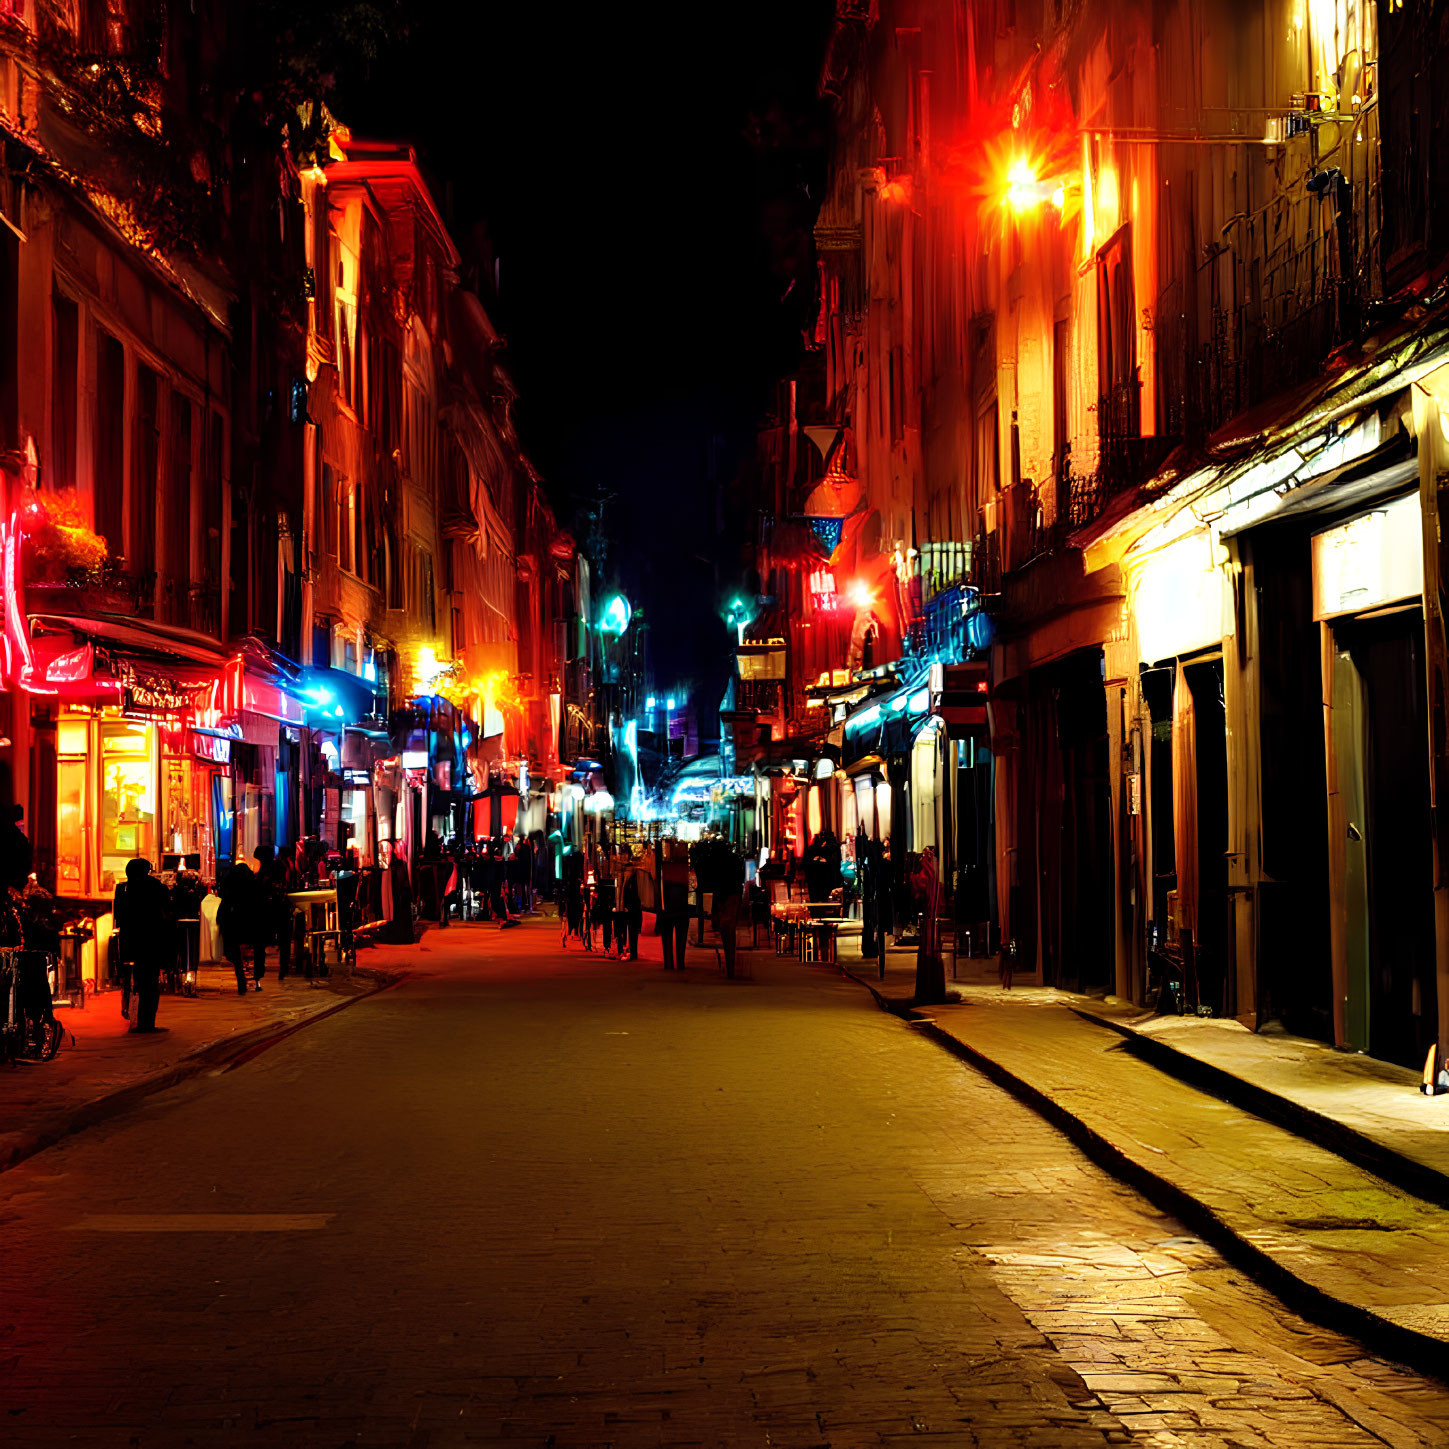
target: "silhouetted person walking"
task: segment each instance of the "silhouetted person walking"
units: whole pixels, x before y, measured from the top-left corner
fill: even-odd
[[[21,823],[24,815],[23,807],[17,804],[10,807],[9,817],[0,829],[0,885],[15,890],[22,890],[27,883],[33,864],[33,850]]]
[[[133,1032],[151,1034],[165,1029],[156,1026],[156,1015],[159,1003],[161,970],[168,951],[174,949],[171,934],[171,900],[166,887],[152,875],[150,861],[138,857],[127,864],[125,881],[117,886],[113,906],[113,918],[119,937],[124,979],[138,997],[138,1017]]]
[[[243,959],[244,948],[250,944],[254,952],[254,985],[259,992],[265,961],[266,924],[262,919],[264,908],[263,893],[257,876],[244,864],[237,862],[220,882],[221,903],[216,916],[225,954],[235,972],[238,994],[246,995],[248,984]]]

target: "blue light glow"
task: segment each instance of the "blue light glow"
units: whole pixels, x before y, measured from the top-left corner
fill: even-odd
[[[615,595],[606,605],[599,624],[600,632],[608,634],[621,635],[628,629],[631,616],[631,609],[627,600],[621,595]]]

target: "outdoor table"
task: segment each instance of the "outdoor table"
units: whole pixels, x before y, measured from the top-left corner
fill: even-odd
[[[324,955],[326,938],[332,938],[340,963],[342,954],[337,891],[333,885],[287,893],[287,899],[294,915],[301,912],[305,917],[304,942],[309,980],[317,969],[327,975]]]
[[[306,912],[308,931],[315,929],[338,930],[337,889],[329,886],[287,893],[287,899],[294,913]],[[313,927],[320,909],[324,925],[320,927]]]

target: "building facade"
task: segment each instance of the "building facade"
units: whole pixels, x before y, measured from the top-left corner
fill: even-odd
[[[1268,1022],[1415,1065],[1449,1034],[1449,946],[1433,806],[1442,782],[1444,641],[1438,600],[1444,320],[1438,297],[1445,238],[1427,129],[1438,114],[1439,5],[1178,0],[1174,4],[841,2],[822,82],[839,123],[834,164],[816,232],[822,302],[810,361],[762,442],[761,456],[801,503],[785,504],[777,482],[757,490],[763,519],[793,508],[817,536],[793,570],[778,565],[800,540],[761,553],[757,652],[779,639],[782,698],[812,685],[841,727],[838,759],[849,779],[862,740],[887,768],[908,742],[882,733],[880,665],[900,680],[932,633],[932,601],[956,589],[970,635],[965,653],[927,645],[946,698],[957,661],[989,660],[980,721],[953,726],[956,821],[991,846],[962,906],[1047,983]],[[844,617],[824,658],[807,636],[816,602],[843,595],[837,559],[858,532]],[[770,732],[790,738],[793,705],[784,705]]]
[[[249,57],[245,7],[13,0],[0,7],[0,455],[4,630],[0,731],[5,796],[23,809],[38,882],[78,913],[99,915],[130,858],[197,866],[209,880],[265,844],[285,848],[308,836],[381,870],[395,854],[413,866],[429,831],[472,838],[548,828],[570,757],[564,702],[571,687],[586,717],[592,695],[586,667],[569,677],[566,630],[579,609],[575,556],[517,439],[502,344],[478,298],[459,284],[457,251],[411,151],[354,137],[316,104],[274,120],[251,87],[207,83]]]

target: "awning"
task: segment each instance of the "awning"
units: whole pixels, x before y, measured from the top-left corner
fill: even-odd
[[[104,616],[80,616],[38,614],[30,616],[31,628],[65,629],[96,642],[131,653],[147,655],[163,661],[186,660],[219,669],[232,656],[214,644],[208,644],[202,636],[193,635],[188,631],[173,631],[142,626],[130,621]]]
[[[303,672],[295,691],[307,711],[309,720],[325,720],[330,727],[334,719],[339,726],[372,717],[375,709],[375,689],[371,683],[347,671],[331,668],[307,668]]]

